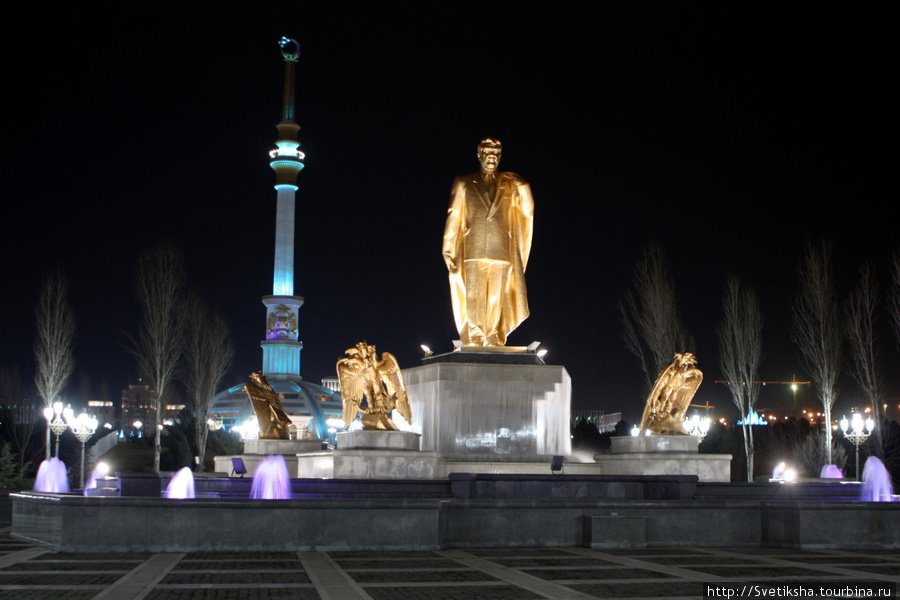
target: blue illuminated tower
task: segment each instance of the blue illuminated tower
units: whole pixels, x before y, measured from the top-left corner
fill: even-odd
[[[267,377],[300,379],[300,356],[303,345],[298,339],[298,311],[304,302],[303,298],[294,295],[294,260],[295,200],[297,176],[304,166],[303,162],[304,154],[299,149],[298,132],[300,127],[295,121],[294,110],[295,64],[300,54],[300,46],[294,39],[282,38],[279,43],[285,63],[285,73],[282,120],[276,127],[278,131],[276,146],[270,153],[270,165],[276,174],[277,208],[273,289],[272,295],[264,296],[262,301],[266,308],[266,337],[261,343],[263,354],[263,372]]]
[[[298,338],[298,311],[305,299],[294,295],[295,194],[298,188],[296,184],[298,174],[303,168],[304,155],[299,149],[298,134],[300,127],[295,121],[294,111],[295,65],[301,49],[295,40],[283,38],[279,42],[285,62],[285,78],[282,120],[276,127],[278,131],[275,149],[270,152],[270,164],[276,175],[277,206],[273,293],[261,299],[266,308],[266,335],[261,344],[263,352],[263,371],[273,389],[283,396],[282,406],[300,434],[323,440],[329,436],[328,418],[341,418],[343,408],[340,394],[333,390],[301,379],[300,356],[303,345]],[[227,428],[243,423],[254,414],[242,383],[216,394],[212,410]]]

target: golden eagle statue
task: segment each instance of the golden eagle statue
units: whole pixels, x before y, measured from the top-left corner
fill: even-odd
[[[696,359],[692,353],[676,353],[672,363],[660,374],[647,399],[640,427],[641,436],[648,430],[653,434],[686,434],[683,425],[685,414],[696,391],[702,381],[703,374],[696,366]]]
[[[283,409],[281,402],[283,396],[272,389],[262,371],[252,372],[244,388],[249,397],[259,425],[259,439],[289,439],[289,428],[292,422]]]
[[[399,430],[390,418],[391,412],[395,409],[409,422],[413,421],[408,397],[397,360],[390,352],[384,352],[381,359],[377,358],[375,346],[361,342],[344,352],[347,356],[339,360],[336,366],[341,385],[341,393],[343,400],[343,418],[346,426],[350,425],[358,413],[364,413],[361,419],[364,430]],[[366,405],[362,406],[364,398]]]

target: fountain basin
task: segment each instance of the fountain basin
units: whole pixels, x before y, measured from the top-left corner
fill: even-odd
[[[361,498],[268,500],[218,499],[168,500],[157,498],[94,498],[34,492],[13,493],[12,537],[58,551],[73,552],[105,552],[415,550],[479,547],[576,546],[601,547],[693,546],[864,549],[900,549],[900,503],[879,503],[803,500],[622,500],[579,498],[555,499],[369,499]]]

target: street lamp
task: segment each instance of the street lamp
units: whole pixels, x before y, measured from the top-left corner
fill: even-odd
[[[695,413],[691,418],[684,421],[684,427],[688,434],[698,438],[699,442],[702,442],[709,430],[710,424],[709,418],[702,418]]]
[[[81,484],[84,485],[85,448],[85,444],[93,436],[98,424],[96,417],[91,417],[82,412],[77,418],[70,420],[69,425],[75,435],[81,443],[81,457],[80,480]]]
[[[840,427],[846,439],[855,445],[855,454],[856,478],[859,482],[859,446],[867,439],[874,429],[875,423],[873,419],[869,418],[864,421],[861,414],[857,413],[853,413],[851,422],[844,416],[840,422]]]
[[[232,427],[232,430],[238,432],[241,436],[243,440],[254,440],[259,438],[259,428],[258,421],[256,416],[253,416],[241,425]]]
[[[48,407],[44,409],[43,413],[48,422],[48,433],[47,435],[48,449],[49,454],[49,433],[52,432],[56,437],[55,452],[54,456],[58,458],[59,452],[59,436],[66,430],[67,425],[62,416],[64,412],[62,402],[53,402],[52,409]]]

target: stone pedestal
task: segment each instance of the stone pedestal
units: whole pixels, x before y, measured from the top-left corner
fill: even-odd
[[[693,436],[683,435],[646,435],[644,436],[616,436],[611,438],[611,454],[598,454],[594,456],[595,464],[566,465],[567,472],[574,473],[588,472],[606,475],[697,475],[702,482],[729,482],[730,478],[731,455],[698,454],[699,440]]]
[[[322,450],[323,441],[319,440],[293,440],[271,439],[244,440],[244,454],[239,456],[243,461],[246,468],[248,477],[252,477],[258,464],[269,455],[282,455],[285,460],[289,473],[296,473],[298,468],[297,455],[314,452]],[[232,470],[232,456],[215,456],[214,463],[216,472],[230,474]]]
[[[264,457],[270,455],[294,455],[298,453],[316,451],[322,449],[323,440],[293,440],[271,439],[244,440],[244,455],[261,455]]]
[[[564,367],[539,364],[497,363],[497,354],[485,353],[485,362],[479,362],[478,352],[447,354],[448,360],[441,362],[436,356],[423,366],[403,370],[404,378],[409,395],[413,417],[412,430],[422,434],[422,451],[442,452],[449,458],[464,455],[515,455],[527,461],[529,457],[570,454],[571,449],[569,423],[571,394],[571,380]]]
[[[643,436],[617,436],[611,437],[611,453],[616,454],[649,453],[666,453],[677,452],[698,453],[699,439],[688,435],[645,435]]]
[[[357,431],[347,431],[336,434],[336,449],[341,450],[361,449],[372,450],[420,451],[421,446],[421,435],[415,433],[402,431],[371,431],[359,430]]]
[[[322,477],[341,479],[431,479],[443,477],[440,454],[435,452],[420,452],[421,434],[402,431],[349,431],[336,434],[336,450],[330,453],[320,452],[297,455],[297,476],[301,478]]]

